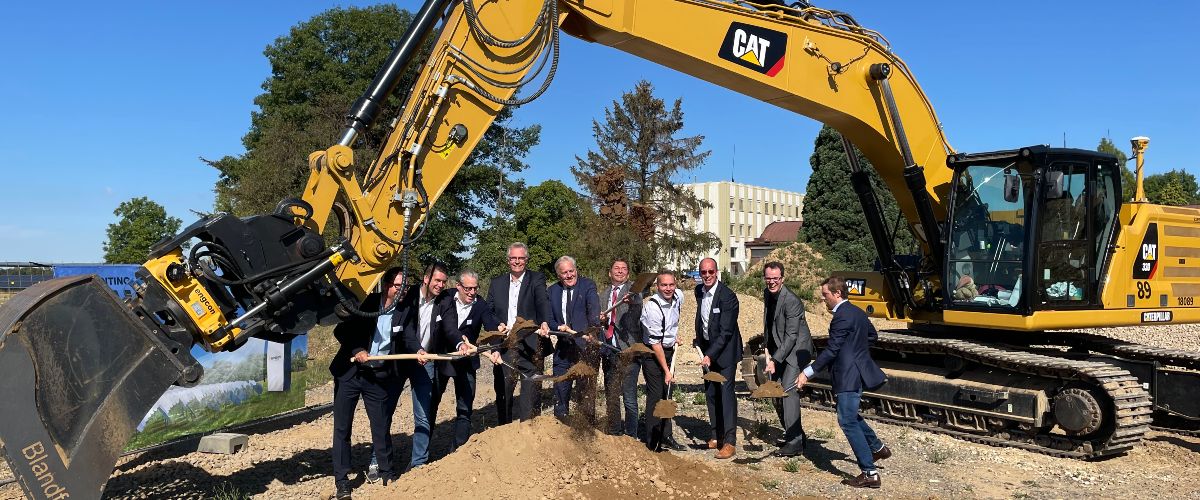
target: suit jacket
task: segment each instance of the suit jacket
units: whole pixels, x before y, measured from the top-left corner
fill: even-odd
[[[714,297],[709,311],[702,311],[704,290],[703,284],[698,284],[694,290],[697,307],[697,314],[695,324],[696,337],[695,342],[710,359],[712,364],[711,369],[717,371],[739,364],[743,354],[742,340],[738,324],[739,302],[735,293],[722,283],[718,282],[714,287]],[[707,314],[709,319],[706,341],[703,332],[702,314]]]
[[[526,269],[518,296],[517,315],[525,319],[532,320],[538,324],[550,321],[551,314],[546,291],[544,274]],[[498,320],[503,323],[507,323],[510,277],[509,272],[491,279],[487,300]],[[517,347],[527,359],[537,351],[540,345],[542,356],[547,355],[553,351],[553,347],[549,339],[531,333]]]
[[[402,353],[415,354],[421,349],[420,334],[419,330],[420,324],[419,306],[420,298],[420,290],[421,284],[410,287],[393,314],[393,332],[402,332],[401,342],[396,343],[393,351],[398,354]],[[452,289],[447,289],[434,299],[436,311],[436,304],[455,291]],[[431,316],[431,339],[433,338],[433,319],[437,316]],[[431,350],[434,345],[431,340]]]
[[[450,295],[443,298],[435,305],[433,322],[431,326],[431,334],[433,338],[433,353],[449,353],[455,351],[465,335],[473,345],[477,342],[481,329],[495,330],[500,323],[486,302],[477,297],[472,304],[467,316],[460,327],[460,319],[458,315],[458,299],[456,295]],[[452,377],[464,372],[478,370],[481,364],[478,356],[453,361],[437,361],[437,369],[443,376]]]
[[[571,301],[567,306],[568,317],[563,318],[563,301],[565,293],[565,288],[561,282],[554,283],[547,290],[551,314],[548,324],[551,330],[557,330],[560,325],[566,324],[574,331],[581,332],[592,326],[599,326],[599,300],[595,283],[586,277],[578,277],[576,284],[573,289]],[[576,338],[571,342],[566,342],[561,337],[555,351],[565,355],[574,350],[582,350],[587,344],[580,338]]]
[[[629,293],[629,303],[624,303],[621,298],[631,290],[632,282],[627,281],[618,288],[617,297],[618,305],[610,312],[606,322],[600,326],[606,331],[609,323],[613,323],[614,329],[614,335],[611,344],[620,349],[626,349],[633,343],[642,341],[642,333],[639,320],[642,299],[639,293]],[[604,311],[611,307],[611,294],[612,286],[610,285],[600,290],[600,310]]]
[[[886,383],[886,376],[871,357],[869,351],[869,346],[877,337],[877,333],[867,316],[861,309],[848,302],[844,302],[838,307],[831,320],[828,345],[818,356],[812,366],[813,372],[818,372],[827,367],[831,367],[832,385],[834,393],[876,389]]]
[[[772,327],[766,338],[770,354],[775,363],[782,363],[803,368],[812,360],[813,344],[810,331],[805,318],[803,303],[788,287],[783,286],[780,291],[773,310],[764,310],[764,325],[767,324],[766,317],[772,318]],[[765,297],[770,293],[764,289],[764,303],[766,303]]]
[[[332,375],[341,380],[346,380],[354,376],[361,367],[359,363],[350,360],[357,352],[364,351],[369,352],[377,324],[377,318],[370,318],[354,315],[334,327],[334,337],[339,343],[339,350],[332,360],[329,368]],[[364,301],[361,308],[364,312],[379,312],[381,293],[371,293]],[[395,373],[396,367],[396,362],[383,361],[374,363],[384,370]],[[393,338],[393,353],[399,352],[399,338]]]

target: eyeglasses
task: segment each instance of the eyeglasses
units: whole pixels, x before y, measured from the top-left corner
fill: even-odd
[[[508,257],[509,260],[518,261],[523,261],[527,260],[527,257],[509,256],[511,257]]]
[[[717,273],[718,272],[714,269],[715,270],[701,270],[700,273],[702,275],[712,275]]]
[[[402,286],[404,284],[400,283],[393,283],[389,285],[388,288],[397,288]]]
[[[764,277],[764,281],[771,282],[777,282],[782,280],[782,277]]]

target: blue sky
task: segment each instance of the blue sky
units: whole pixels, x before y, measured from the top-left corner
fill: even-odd
[[[293,25],[329,8],[370,2],[277,1],[16,3],[6,7],[7,18],[18,20],[0,31],[7,74],[0,81],[0,148],[6,210],[0,211],[0,261],[93,262],[101,260],[105,231],[119,202],[146,195],[188,224],[196,218],[188,209],[211,210],[215,172],[198,159],[243,153],[240,139],[248,128],[253,102],[270,70],[261,50]],[[1106,134],[1125,150],[1132,135],[1149,135],[1148,173],[1200,166],[1190,151],[1200,126],[1200,98],[1193,89],[1200,74],[1191,31],[1200,11],[1194,2],[1156,2],[1151,10],[1134,8],[1126,2],[935,2],[931,3],[816,2],[818,6],[849,11],[863,25],[885,34],[929,95],[954,147],[964,153],[1050,143],[1091,149]],[[568,168],[592,146],[591,121],[641,78],[651,80],[662,99],[683,98],[687,134],[706,135],[705,147],[713,152],[708,164],[680,181],[736,181],[804,192],[818,123],[602,46],[564,38],[558,77],[546,95],[516,113],[519,124],[543,124],[542,144],[530,155],[529,183],[555,178],[573,183]],[[417,10],[418,2],[398,2],[401,7]]]

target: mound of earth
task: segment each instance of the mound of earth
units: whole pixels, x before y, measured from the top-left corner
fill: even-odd
[[[580,497],[586,498],[739,498],[747,486],[740,485],[740,480],[724,471],[715,470],[701,462],[667,453],[654,453],[632,438],[606,435],[586,426],[567,426],[550,416],[543,416],[533,420],[495,427],[473,436],[466,444],[444,458],[401,476],[393,491],[404,491],[406,496],[443,495],[459,498],[503,498],[508,499]]]

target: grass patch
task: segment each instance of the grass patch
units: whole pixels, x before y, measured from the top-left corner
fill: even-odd
[[[249,495],[241,491],[236,487],[229,483],[221,483],[213,492],[213,500],[247,500],[251,497]]]
[[[935,447],[928,452],[926,459],[929,463],[940,464],[944,463],[951,458],[953,453],[949,448],[939,447]]]
[[[702,405],[706,404],[706,395],[701,392],[697,392],[693,394],[692,400],[692,404],[697,405]]]
[[[834,438],[834,434],[832,430],[824,428],[819,428],[814,430],[809,434],[815,439],[824,440],[828,440]]]
[[[765,489],[770,491],[778,489],[779,485],[780,485],[780,481],[772,479],[761,480],[761,484]]]
[[[799,459],[795,458],[791,458],[785,462],[783,466],[783,471],[791,473],[795,473],[799,471]]]

